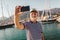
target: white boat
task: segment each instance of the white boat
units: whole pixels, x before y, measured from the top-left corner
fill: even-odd
[[[60,22],[60,16],[58,17],[57,17],[56,21]]]

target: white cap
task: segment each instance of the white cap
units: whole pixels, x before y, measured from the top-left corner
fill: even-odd
[[[35,9],[31,9],[30,12],[39,12]]]

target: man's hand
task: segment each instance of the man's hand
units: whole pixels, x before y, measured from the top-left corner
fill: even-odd
[[[42,40],[44,40],[44,36],[42,32]]]
[[[17,16],[23,13],[21,11],[21,6],[16,6],[15,9],[15,14],[13,15]]]

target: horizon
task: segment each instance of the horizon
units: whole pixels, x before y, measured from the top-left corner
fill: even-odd
[[[40,10],[51,9],[56,8],[60,8],[60,0],[0,0],[0,3],[2,2],[3,12],[3,13],[5,17],[9,17],[10,14],[10,16],[13,15],[15,6],[21,5],[22,6],[30,5],[31,8],[30,9],[34,8],[38,10]],[[0,10],[1,8],[0,13],[0,18],[2,15],[1,3],[0,5]],[[9,13],[9,14],[8,15],[8,13]]]

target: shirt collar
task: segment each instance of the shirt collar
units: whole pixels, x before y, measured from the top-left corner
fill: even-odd
[[[30,23],[33,23],[31,20]],[[37,21],[36,22],[37,24]]]

